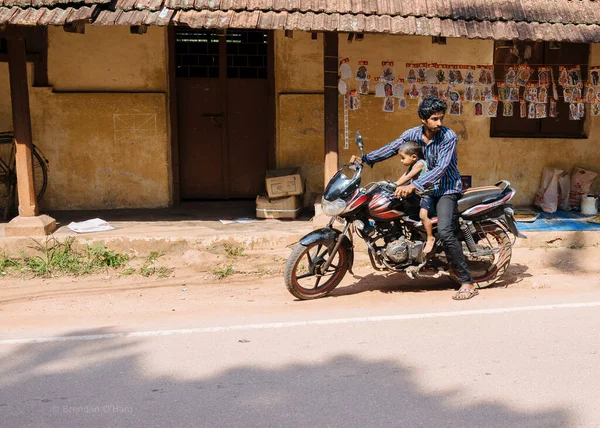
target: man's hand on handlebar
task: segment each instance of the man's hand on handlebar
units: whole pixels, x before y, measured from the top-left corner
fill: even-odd
[[[352,155],[350,159],[349,164],[353,165],[357,164],[359,165],[363,163],[362,158],[359,156]]]
[[[416,190],[415,186],[411,184],[407,185],[397,187],[393,195],[397,198],[403,197],[404,198],[408,196],[408,195]]]

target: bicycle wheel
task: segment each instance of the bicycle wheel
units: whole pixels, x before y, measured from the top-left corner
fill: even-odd
[[[48,177],[47,162],[45,158],[38,149],[35,145],[33,146],[32,155],[33,171],[34,175],[35,191],[37,201],[40,202],[40,201],[45,193],[47,186]]]

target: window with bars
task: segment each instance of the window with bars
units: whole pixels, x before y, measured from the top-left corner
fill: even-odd
[[[256,78],[263,79],[267,78],[267,66],[268,36],[267,32],[257,31],[234,31],[227,34],[227,78]]]
[[[232,30],[224,37],[210,31],[199,31],[191,30],[177,30],[175,42],[176,64],[176,77],[203,78],[218,78],[220,74],[220,44],[225,42],[227,51],[226,68],[228,78],[243,78],[266,79],[268,75],[267,71],[268,33],[261,31],[244,31]]]
[[[527,64],[536,70],[530,78],[530,82],[537,83],[537,68],[541,66],[552,67],[554,80],[556,83],[559,75],[559,66],[581,65],[581,78],[587,82],[588,70],[589,44],[577,43],[537,42],[529,41],[496,41],[494,48],[494,69],[496,82],[503,82],[505,78],[505,68],[512,65]],[[490,133],[492,137],[544,137],[585,138],[584,127],[584,120],[569,120],[569,103],[564,102],[562,87],[558,86],[557,117],[550,117],[539,119],[521,118],[519,112],[519,103],[514,103],[514,112],[512,117],[506,117],[502,115],[502,102],[499,106],[497,118],[491,118],[491,128]],[[524,98],[524,87],[520,88],[520,98]]]
[[[219,38],[216,32],[206,31],[182,30],[176,33],[175,43],[176,63],[176,77],[209,78],[219,78]]]

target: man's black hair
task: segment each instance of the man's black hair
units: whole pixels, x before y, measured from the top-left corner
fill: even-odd
[[[447,109],[447,103],[439,97],[433,96],[428,96],[421,102],[418,108],[418,114],[421,119],[426,120],[430,118],[433,114],[441,112],[445,113]]]
[[[407,141],[400,147],[399,152],[403,153],[410,156],[411,155],[416,155],[418,159],[424,159],[424,154],[422,148],[417,142],[413,141]]]

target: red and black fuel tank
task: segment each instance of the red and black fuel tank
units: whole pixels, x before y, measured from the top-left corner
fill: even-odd
[[[394,197],[393,193],[384,191],[373,196],[369,203],[369,215],[375,219],[386,220],[392,220],[407,215],[413,215],[418,212],[419,198],[413,195],[409,196],[405,201]]]

